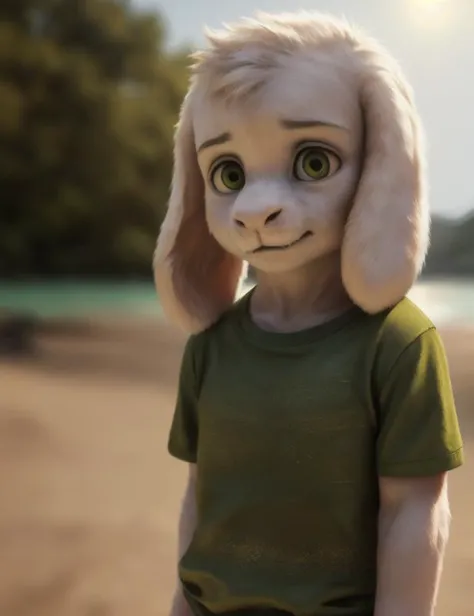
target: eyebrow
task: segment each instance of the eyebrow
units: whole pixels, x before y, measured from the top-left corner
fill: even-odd
[[[316,127],[325,127],[334,128],[345,131],[349,129],[334,123],[310,120],[298,120],[284,119],[279,122],[282,127],[288,129],[298,129]],[[226,143],[232,139],[232,136],[230,132],[225,132],[213,138],[208,139],[201,144],[197,150],[198,153],[205,149]]]
[[[198,153],[207,148],[225,143],[231,140],[231,135],[228,131],[213,138],[209,139],[205,141],[200,145],[198,149]]]
[[[324,127],[335,128],[341,130],[347,131],[348,129],[340,125],[333,123],[320,121],[308,120],[298,120],[284,119],[280,121],[281,126],[287,129],[295,129],[317,127]]]

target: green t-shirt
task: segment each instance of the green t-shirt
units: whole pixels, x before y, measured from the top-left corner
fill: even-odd
[[[180,562],[179,569],[185,593],[196,614],[237,613],[288,613],[304,616],[372,616],[375,599],[378,498],[378,476],[414,477],[439,473],[460,466],[463,460],[461,439],[444,348],[431,321],[407,298],[391,309],[372,317],[355,308],[331,322],[304,331],[286,334],[263,331],[249,318],[249,293],[211,328],[189,339],[183,358],[177,403],[169,439],[169,451],[175,457],[197,465],[197,527],[190,546]]]

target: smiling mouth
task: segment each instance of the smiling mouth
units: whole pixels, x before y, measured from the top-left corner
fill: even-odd
[[[293,246],[314,234],[310,231],[306,231],[304,234],[294,241],[284,245],[262,245],[251,252],[256,253],[267,251],[275,251],[284,250]]]

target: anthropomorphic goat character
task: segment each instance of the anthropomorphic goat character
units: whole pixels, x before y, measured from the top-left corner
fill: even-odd
[[[320,14],[261,15],[210,35],[208,48],[196,55],[192,79],[177,128],[174,175],[168,211],[158,241],[154,266],[158,294],[168,317],[190,333],[183,357],[177,402],[169,440],[169,453],[189,464],[189,478],[180,521],[179,583],[172,609],[174,615],[433,616],[450,519],[446,473],[462,464],[462,445],[444,350],[435,326],[406,296],[422,267],[428,243],[429,226],[422,139],[412,92],[395,62],[374,41],[345,23]],[[257,285],[243,297],[238,294],[245,262],[252,264]]]

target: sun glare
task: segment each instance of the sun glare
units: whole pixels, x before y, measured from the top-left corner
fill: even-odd
[[[454,1],[444,0],[406,0],[407,12],[409,12],[416,23],[421,27],[430,28],[443,29],[449,25],[455,13]]]
[[[448,0],[411,0],[412,4],[416,7],[417,4],[420,9],[431,11],[435,11],[444,10],[443,5],[448,5]]]

